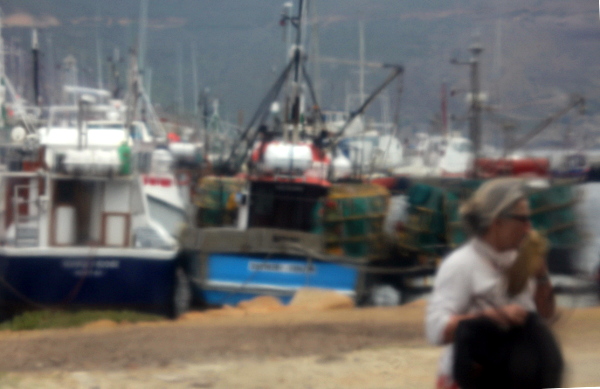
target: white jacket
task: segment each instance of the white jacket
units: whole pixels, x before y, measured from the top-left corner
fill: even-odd
[[[534,299],[535,282],[532,278],[523,292],[512,298],[508,298],[506,281],[502,272],[513,263],[516,258],[516,251],[500,253],[496,251],[483,241],[475,238],[451,253],[442,263],[437,273],[432,294],[428,303],[426,315],[426,333],[428,340],[434,344],[441,345],[443,341],[443,334],[451,316],[479,312],[492,306],[498,307],[509,304],[519,304],[529,311],[536,311]],[[448,345],[443,353],[440,365],[440,374],[451,376],[453,352],[452,345]]]

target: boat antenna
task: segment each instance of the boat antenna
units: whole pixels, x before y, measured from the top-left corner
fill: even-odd
[[[120,66],[124,61],[120,54],[120,50],[119,47],[114,47],[113,52],[113,56],[109,57],[109,61],[111,66],[111,70],[114,86],[113,84],[112,95],[113,99],[118,99],[122,93]]]
[[[138,37],[138,67],[142,72],[145,67],[146,43],[146,36],[148,13],[148,0],[141,0],[140,5],[140,15]]]
[[[301,95],[300,91],[301,87],[301,68],[303,59],[302,46],[303,39],[302,19],[304,7],[304,0],[300,0],[298,8],[298,16],[291,20],[292,25],[296,28],[296,44],[292,55],[294,66],[294,77],[291,86],[291,93],[290,100],[292,105],[289,111],[291,115],[289,119],[293,126],[292,141],[296,143],[298,135],[298,126],[300,121],[301,109]],[[286,131],[286,140],[289,141],[289,137]]]
[[[198,79],[197,56],[197,47],[195,42],[191,42],[190,47],[191,45],[190,55],[191,53],[192,67],[192,86],[194,114],[197,116],[199,112],[199,88]]]
[[[33,78],[34,104],[38,106],[40,105],[40,95],[39,72],[39,43],[37,29],[33,29],[32,34],[32,46],[33,68]]]
[[[126,102],[126,116],[125,125],[128,130],[131,126],[132,122],[134,121],[139,101],[141,84],[140,79],[136,50],[132,48],[130,51],[130,57],[128,73],[128,86],[125,100]]]
[[[0,129],[5,127],[5,102],[6,94],[5,79],[6,79],[5,75],[4,62],[4,44],[1,33],[2,29],[2,11],[0,8]]]
[[[450,62],[457,65],[468,65],[470,68],[470,79],[471,89],[470,93],[469,122],[469,139],[473,142],[475,159],[479,158],[481,153],[482,140],[481,127],[481,122],[482,98],[480,91],[479,66],[479,56],[483,51],[483,47],[478,41],[469,46],[469,50],[471,53],[471,57],[469,61],[461,62],[454,58]]]
[[[177,96],[176,95],[177,107],[177,111],[180,116],[179,120],[181,119],[181,115],[183,115],[184,108],[183,87],[183,47],[181,43],[179,43],[176,48],[177,68],[177,86],[176,90]]]
[[[97,84],[99,89],[104,89],[103,75],[102,60],[102,41],[101,43],[99,28],[100,30],[100,19],[101,21],[100,13],[100,2],[98,2],[97,13],[97,19],[95,28],[96,48],[97,75]]]

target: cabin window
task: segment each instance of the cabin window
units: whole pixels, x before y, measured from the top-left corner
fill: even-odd
[[[326,195],[327,189],[320,186],[294,183],[264,182],[258,182],[251,185],[250,198],[249,227],[256,227],[277,228],[308,232],[314,230],[314,210],[320,198]]]

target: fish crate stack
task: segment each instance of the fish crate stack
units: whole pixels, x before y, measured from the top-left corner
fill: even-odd
[[[383,249],[383,226],[390,195],[387,189],[378,185],[361,183],[363,184],[333,184],[328,195],[322,203],[323,210],[318,212],[322,217],[322,223],[316,223],[323,232],[325,239],[325,249],[328,254],[342,255],[352,257],[359,257],[371,259],[381,256]]]
[[[452,213],[451,209],[454,201],[452,193],[438,186],[420,183],[416,183],[410,187],[407,193],[407,218],[397,233],[399,250],[406,266],[427,265],[444,255],[448,248],[448,238],[449,222],[448,218]]]
[[[460,206],[485,180],[466,180],[442,181],[431,183],[415,183],[408,190],[408,220],[398,234],[399,247],[404,250],[411,253],[413,258],[413,265],[433,260],[441,260],[448,252],[464,243],[469,238],[460,218]],[[548,259],[550,270],[556,273],[569,273],[572,269],[575,251],[580,244],[582,235],[577,220],[576,205],[580,199],[580,194],[576,185],[568,182],[555,183],[549,182],[545,185],[535,185],[536,180],[524,181],[532,213],[531,219],[532,227],[548,239],[550,243],[550,251]]]
[[[214,227],[230,225],[234,223],[237,211],[237,203],[235,199],[236,194],[240,192],[244,185],[244,180],[236,177],[226,177],[208,176],[201,179],[198,185],[197,195],[194,198],[194,203],[197,209],[196,218],[196,225],[199,227]]]
[[[583,234],[576,210],[577,203],[581,201],[581,193],[576,184],[560,183],[545,189],[533,190],[529,197],[532,216],[531,220],[533,227],[548,239],[550,243],[550,251],[548,255],[548,265],[551,272],[568,274],[575,272],[575,262],[578,250],[583,244]]]

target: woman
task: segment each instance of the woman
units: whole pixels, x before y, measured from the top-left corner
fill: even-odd
[[[437,384],[438,389],[458,389],[452,375],[453,351],[452,343],[455,330],[461,320],[485,316],[504,326],[523,324],[529,312],[537,312],[543,318],[551,318],[555,311],[555,303],[545,258],[539,261],[530,278],[517,293],[509,293],[507,275],[517,258],[519,246],[531,230],[529,205],[523,187],[523,179],[503,178],[486,182],[474,194],[461,209],[461,215],[472,237],[468,242],[451,253],[442,263],[437,273],[432,296],[427,306],[426,335],[433,344],[448,345],[441,359]]]

